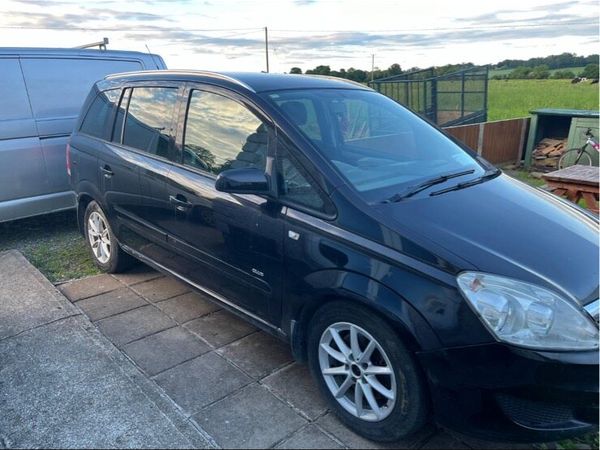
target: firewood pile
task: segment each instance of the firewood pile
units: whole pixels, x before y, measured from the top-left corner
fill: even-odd
[[[555,138],[545,138],[538,142],[533,151],[533,163],[535,166],[547,169],[556,169],[558,166],[558,161],[561,155],[566,151],[567,139]]]

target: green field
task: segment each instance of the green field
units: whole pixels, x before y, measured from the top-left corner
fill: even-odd
[[[598,110],[599,102],[599,91],[598,84],[592,84],[588,82],[571,85],[570,80],[489,80],[488,107],[488,121],[522,117],[529,115],[530,110],[542,108],[560,108],[594,110]]]
[[[507,75],[515,69],[489,69],[489,79],[496,75],[503,76]],[[581,66],[582,67],[575,67],[556,69],[549,69],[550,75],[558,71],[567,71],[565,70],[571,71],[576,75],[583,71],[585,67]]]

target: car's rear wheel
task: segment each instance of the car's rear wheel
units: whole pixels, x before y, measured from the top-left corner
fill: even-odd
[[[428,410],[428,400],[421,375],[412,356],[403,344],[398,334],[384,321],[367,309],[357,305],[336,302],[327,304],[316,313],[309,327],[308,354],[311,371],[334,411],[342,421],[360,435],[376,441],[396,441],[418,431],[426,422]]]
[[[127,254],[121,249],[105,214],[97,202],[93,201],[87,205],[84,219],[84,223],[86,242],[95,264],[104,271],[110,273],[120,272],[131,266],[134,260],[131,256]]]

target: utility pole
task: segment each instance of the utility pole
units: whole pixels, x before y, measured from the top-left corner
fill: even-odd
[[[266,26],[264,27],[265,35],[265,46],[266,66],[266,73],[269,73],[269,59],[268,40],[268,30]]]
[[[375,67],[374,62],[375,54],[372,54],[372,63],[371,78],[371,82],[375,81],[374,80],[374,71]]]

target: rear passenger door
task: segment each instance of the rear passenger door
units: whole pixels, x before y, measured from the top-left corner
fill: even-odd
[[[282,288],[282,243],[283,223],[280,217],[280,209],[262,197],[251,195],[233,195],[215,191],[215,180],[219,173],[229,168],[252,167],[265,171],[272,157],[273,130],[268,120],[242,98],[227,91],[200,85],[191,85],[186,96],[186,107],[180,115],[181,126],[177,142],[182,147],[183,164],[174,166],[167,184],[167,193],[171,202],[172,222],[169,227],[169,239],[181,255],[176,261],[177,271],[193,282],[269,323],[277,322]]]
[[[121,109],[123,118],[117,118],[115,129],[119,136],[115,139],[119,144],[116,153],[123,160],[101,161],[100,169],[108,180],[122,176],[121,184],[130,181],[136,185],[135,207],[116,212],[124,225],[121,238],[126,245],[162,264],[173,256],[167,243],[167,228],[172,212],[166,189],[166,181],[172,163],[180,161],[180,155],[174,143],[175,124],[182,87],[176,82],[149,85],[143,84],[131,86],[125,96],[127,106]],[[132,187],[124,186],[128,196],[132,191]]]

